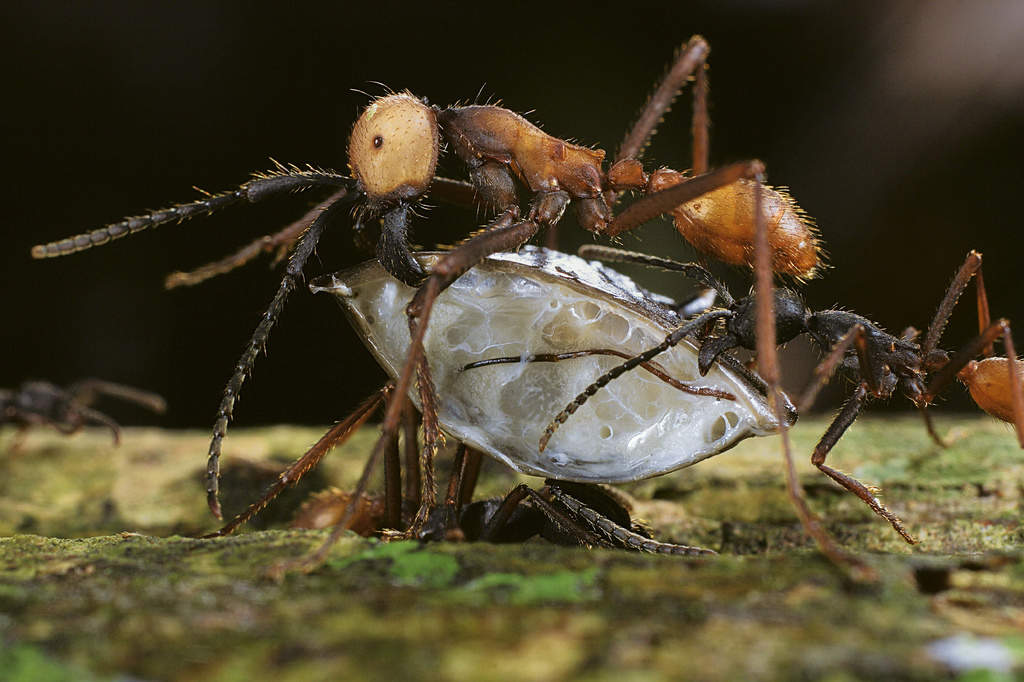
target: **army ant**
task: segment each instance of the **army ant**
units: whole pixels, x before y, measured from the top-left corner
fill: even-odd
[[[120,427],[111,417],[91,407],[98,397],[106,396],[137,404],[159,414],[166,410],[165,400],[158,395],[120,384],[93,379],[78,381],[64,389],[45,381],[26,381],[16,390],[0,389],[0,425],[7,423],[16,424],[23,430],[33,425],[49,425],[61,433],[70,435],[77,432],[87,424],[104,426],[110,429],[115,446],[120,442]]]
[[[918,332],[910,327],[897,338],[861,315],[841,310],[811,311],[797,292],[787,287],[775,288],[764,256],[754,293],[738,300],[702,266],[599,246],[581,247],[579,255],[617,262],[632,262],[677,271],[717,292],[723,308],[701,314],[665,338],[663,342],[609,370],[570,402],[551,422],[538,445],[543,451],[552,435],[579,407],[609,382],[676,345],[684,337],[720,324],[718,333],[703,333],[699,354],[699,371],[703,374],[730,350],[739,347],[757,351],[761,376],[771,385],[777,401],[780,397],[776,346],[804,334],[826,355],[815,371],[815,377],[797,404],[797,410],[809,410],[817,394],[837,368],[851,378],[856,387],[812,452],[812,463],[834,481],[859,497],[877,514],[885,518],[908,543],[916,542],[896,515],[885,507],[866,484],[825,464],[827,455],[871,399],[888,399],[898,390],[922,411],[930,435],[941,444],[926,409],[958,376],[968,387],[977,404],[990,414],[1015,425],[1019,442],[1024,448],[1024,401],[1020,361],[1012,363],[1008,359],[1017,357],[1008,320],[991,321],[981,271],[981,254],[971,251],[951,282],[921,344],[915,342]],[[980,334],[954,355],[937,347],[956,302],[975,275]],[[785,423],[780,421],[791,492],[804,525],[828,556],[848,561],[813,518],[802,498],[793,472]],[[992,343],[1001,338],[1010,358],[993,358]],[[987,356],[979,362],[974,359],[979,355]]]
[[[419,524],[435,501],[432,461],[439,438],[430,369],[423,356],[422,343],[436,296],[486,255],[519,247],[539,232],[557,225],[569,203],[574,204],[579,225],[598,235],[617,235],[661,214],[672,213],[679,231],[698,248],[728,262],[752,265],[756,194],[758,218],[769,228],[774,268],[798,278],[812,277],[821,265],[816,232],[789,197],[753,181],[764,169],[759,161],[740,162],[708,172],[708,131],[706,63],[709,46],[696,35],[683,48],[623,142],[607,172],[602,167],[605,151],[575,145],[547,134],[521,116],[499,106],[433,106],[407,93],[391,94],[371,102],[355,123],[348,142],[350,176],[315,168],[279,165],[232,190],[119,221],[97,230],[32,248],[33,258],[61,256],[106,243],[147,228],[215,212],[232,205],[316,187],[338,188],[309,222],[296,223],[194,273],[175,276],[170,284],[189,283],[235,268],[263,250],[291,248],[283,279],[226,384],[215,420],[208,461],[207,496],[212,513],[222,516],[218,496],[220,447],[242,385],[324,231],[349,211],[355,214],[353,229],[362,240],[376,232],[377,259],[394,277],[419,289],[407,311],[412,344],[383,421],[378,454],[398,428],[414,371],[417,375],[426,443],[422,463],[425,486]],[[455,247],[427,273],[411,255],[407,237],[416,204],[429,192],[439,199],[462,203],[477,201],[496,215],[486,226]],[[694,77],[693,178],[666,169],[646,174],[637,160],[663,114],[690,77]],[[445,144],[469,169],[470,184],[434,176],[439,154]],[[644,195],[616,216],[612,210],[619,195],[630,190]],[[533,195],[527,210],[521,211],[517,187],[522,185]]]

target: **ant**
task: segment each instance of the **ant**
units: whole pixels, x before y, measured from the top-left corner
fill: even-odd
[[[757,161],[740,162],[709,172],[706,59],[710,48],[703,38],[694,35],[682,49],[626,137],[607,172],[602,168],[606,152],[581,146],[550,136],[518,114],[498,106],[434,106],[407,93],[393,93],[373,101],[356,120],[347,144],[351,177],[316,168],[278,165],[232,190],[123,220],[97,230],[32,248],[33,258],[61,256],[100,245],[144,229],[284,193],[325,186],[338,189],[307,224],[304,220],[256,241],[231,256],[194,272],[171,276],[169,284],[192,283],[237,267],[260,252],[292,244],[283,279],[226,384],[214,423],[207,468],[207,498],[211,511],[220,519],[219,464],[222,443],[241,387],[324,231],[351,210],[358,242],[377,232],[375,256],[390,274],[419,290],[406,311],[413,345],[395,387],[397,396],[406,396],[417,374],[427,443],[423,463],[427,486],[420,522],[433,502],[432,460],[439,439],[430,370],[421,349],[435,297],[486,255],[520,247],[543,229],[553,230],[571,202],[581,227],[598,235],[615,236],[663,214],[672,213],[678,230],[698,248],[727,262],[752,265],[754,223],[751,209],[757,195],[765,224],[770,223],[775,269],[800,279],[815,276],[822,257],[815,230],[789,196],[761,185],[763,165]],[[407,238],[415,206],[428,194],[463,205],[477,201],[496,215],[486,226],[452,249],[427,273],[412,256]],[[638,159],[660,120],[691,75],[694,79],[693,178],[665,169],[646,175]],[[469,169],[470,183],[435,177],[439,153],[446,145]],[[399,425],[404,401],[396,399],[387,408],[377,449],[383,449]],[[638,191],[645,195],[617,215],[612,212],[620,192]],[[517,185],[525,186],[533,196],[525,213],[520,208]]]
[[[108,396],[139,405],[157,413],[163,413],[167,408],[163,398],[155,394],[124,385],[89,378],[63,388],[44,381],[26,381],[16,390],[0,389],[0,425],[7,423],[17,424],[21,431],[38,424],[50,425],[62,434],[69,435],[77,432],[87,424],[101,425],[110,429],[115,446],[120,443],[120,427],[113,419],[90,407],[99,396]],[[10,449],[17,450],[17,440]]]
[[[771,286],[771,272],[758,270],[758,275],[769,284],[738,300],[702,266],[605,247],[584,246],[579,255],[609,261],[637,263],[680,272],[687,277],[715,290],[722,303],[724,328],[719,335],[706,335],[700,345],[698,370],[703,374],[729,350],[740,347],[756,351],[764,380],[779,394],[776,347],[804,334],[826,355],[815,371],[816,376],[796,405],[799,411],[809,410],[818,392],[837,368],[853,380],[855,388],[812,452],[811,462],[822,472],[866,503],[877,515],[884,517],[908,543],[916,543],[899,518],[880,502],[870,488],[858,480],[825,464],[827,455],[871,399],[888,399],[898,390],[920,409],[932,437],[941,445],[926,409],[943,390],[958,377],[967,385],[977,404],[990,414],[1015,425],[1019,442],[1024,448],[1024,402],[1021,367],[1007,358],[992,358],[992,343],[1001,338],[1011,359],[1016,357],[1009,321],[1002,319],[991,321],[981,272],[982,254],[971,250],[950,284],[921,344],[915,343],[918,333],[912,326],[896,337],[857,313],[832,309],[812,312],[793,288]],[[952,356],[937,346],[956,302],[975,275],[980,334]],[[653,358],[679,342],[681,336],[673,332],[664,342],[630,359],[601,376],[552,420],[538,446],[543,450],[554,431],[596,391],[624,373]],[[811,517],[801,498],[793,497],[802,520],[827,555],[843,557]],[[700,329],[711,316],[715,309],[692,320],[686,326]],[[785,423],[780,422],[786,458],[791,461]],[[759,298],[758,291],[772,291],[772,296]],[[790,465],[788,474],[792,485],[796,480]],[[973,360],[981,353],[987,358],[979,362]]]

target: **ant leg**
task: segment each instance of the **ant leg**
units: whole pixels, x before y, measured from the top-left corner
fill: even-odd
[[[383,387],[365,400],[347,417],[333,426],[305,453],[278,476],[278,480],[269,487],[262,497],[218,530],[201,537],[211,538],[229,535],[252,518],[262,510],[286,488],[294,485],[309,471],[317,465],[328,452],[342,444],[357,430],[362,426],[382,403],[392,390],[392,384]],[[353,496],[353,500],[359,496]]]
[[[629,263],[642,265],[671,271],[680,272],[686,277],[697,282],[703,287],[713,289],[722,300],[722,307],[727,308],[732,307],[735,302],[733,297],[726,286],[707,271],[704,267],[694,263],[682,263],[667,258],[601,245],[592,244],[581,246],[576,253],[580,258],[601,260],[607,262]]]
[[[514,510],[528,496],[540,511],[554,523],[571,536],[581,545],[587,547],[599,546],[613,548],[611,543],[577,523],[527,484],[523,483],[518,485],[510,491],[487,521],[479,539],[490,542],[509,521]]]
[[[801,397],[799,408],[802,412],[810,408],[819,390],[828,380],[852,343],[856,347],[864,381],[847,401],[817,445],[812,455],[812,463],[821,471],[868,504],[876,513],[888,520],[896,531],[908,542],[912,544],[916,542],[905,529],[900,519],[883,505],[863,483],[824,464],[827,454],[857,417],[869,391],[874,392],[872,385],[871,358],[866,346],[866,335],[862,325],[854,325],[833,347],[815,371],[815,379]]]
[[[166,276],[164,285],[167,290],[182,286],[193,286],[212,278],[227,273],[244,265],[264,253],[268,253],[288,246],[315,220],[317,216],[331,204],[343,197],[348,190],[343,189],[336,192],[295,221],[273,234],[260,237],[223,259],[209,263],[191,271],[177,271]]]
[[[685,336],[689,335],[720,318],[731,316],[731,312],[727,310],[712,310],[689,321],[669,334],[662,343],[635,356],[605,373],[586,388],[555,416],[545,429],[539,443],[539,450],[543,452],[555,431],[593,395],[603,387],[619,376],[645,363],[679,343]]]
[[[104,395],[136,404],[156,413],[164,413],[166,409],[166,401],[159,395],[129,386],[95,379],[88,379],[73,383],[65,390],[71,398],[82,405],[92,404],[97,396]]]
[[[982,260],[981,254],[973,250],[968,253],[964,262],[958,270],[946,291],[927,332],[925,339],[922,344],[922,357],[926,357],[937,348],[938,343],[951,315],[952,311],[970,280],[976,274],[980,275]],[[987,297],[982,291],[978,293],[979,312],[979,320],[983,319],[982,306],[984,307],[984,318],[988,317]],[[981,332],[990,325],[987,323],[978,330]]]
[[[647,143],[655,131],[656,127],[670,107],[684,85],[696,70],[698,80],[696,90],[705,89],[703,94],[695,93],[694,134],[694,160],[695,172],[698,164],[698,147],[703,145],[703,161],[706,169],[707,157],[706,143],[707,133],[706,85],[702,74],[710,48],[702,36],[694,35],[677,55],[665,76],[649,98],[636,122],[627,133],[615,157],[616,161],[629,158],[640,158]]]
[[[482,463],[483,456],[481,452],[472,447],[468,447],[466,454],[458,500],[460,508],[471,503],[478,479]]]
[[[627,549],[651,553],[694,556],[713,555],[718,554],[712,550],[698,547],[656,541],[621,526],[578,500],[555,485],[547,487],[555,501],[564,506],[575,516],[581,519],[597,533],[609,542]]]
[[[797,474],[794,462],[785,412],[785,403],[780,384],[777,349],[775,345],[776,333],[776,322],[774,312],[774,291],[772,257],[766,222],[763,213],[763,170],[757,177],[757,185],[754,194],[755,236],[755,289],[757,353],[758,369],[766,384],[769,404],[778,422],[784,462],[787,494],[806,533],[813,539],[819,550],[834,564],[841,567],[855,567],[863,573],[869,572],[862,562],[839,548],[832,537],[813,514],[807,504],[805,492]]]
[[[893,528],[910,544],[916,544],[916,540],[907,532],[901,520],[881,503],[868,487],[856,479],[824,464],[827,455],[848,428],[856,419],[868,395],[868,388],[866,382],[862,382],[842,407],[839,413],[830,425],[812,453],[811,461],[821,471],[866,503],[875,513],[889,521]]]
[[[463,367],[461,371],[499,364],[517,364],[521,362],[558,362],[566,360],[599,355],[619,357],[627,360],[634,357],[627,353],[613,349],[588,349],[554,354],[537,354],[526,357],[518,356],[511,356],[492,358],[467,364]],[[735,396],[728,392],[706,387],[695,387],[681,382],[673,377],[659,364],[653,361],[642,363],[640,367],[664,382],[680,391],[691,394],[712,397],[729,400],[736,400]]]
[[[264,173],[255,174],[253,179],[240,185],[237,189],[216,194],[205,193],[206,198],[137,216],[129,217],[99,229],[53,242],[32,247],[31,252],[32,257],[38,259],[62,256],[88,249],[145,229],[170,222],[180,222],[202,213],[210,214],[244,200],[253,203],[272,195],[296,191],[315,186],[338,186],[346,188],[348,194],[355,194],[353,180],[344,176],[311,168],[303,170],[295,166],[285,166],[277,163],[275,169]]]
[[[404,496],[403,494],[404,503],[409,505],[411,509],[403,509],[403,518],[407,511],[410,517],[420,505],[421,495],[421,480],[419,468],[419,454],[418,431],[416,412],[408,396],[401,397],[405,403],[401,420],[401,425],[403,445],[403,455],[406,469]]]
[[[420,458],[423,480],[423,492],[420,506],[410,532],[415,532],[425,521],[436,500],[432,463],[439,435],[436,418],[436,399],[422,346],[433,304],[438,294],[468,269],[492,253],[517,247],[529,240],[538,230],[538,224],[531,220],[514,222],[519,210],[513,206],[497,217],[489,227],[466,240],[439,260],[427,280],[418,290],[408,307],[411,340],[407,360],[396,382],[395,399],[390,401],[381,428],[382,434],[374,450],[374,456],[386,446],[388,440],[398,427],[405,403],[398,398],[408,394],[413,372],[417,372],[423,413],[424,445]]]
[[[271,329],[275,323],[288,297],[301,277],[304,264],[313,252],[327,224],[346,207],[349,197],[336,202],[323,211],[302,235],[289,259],[285,274],[273,299],[253,333],[249,343],[236,365],[234,372],[224,390],[214,423],[213,434],[208,455],[206,484],[208,505],[216,518],[223,518],[219,501],[219,460],[222,441],[226,434],[228,424],[233,414],[233,407],[245,379],[251,370],[259,350],[264,348]]]
[[[397,529],[401,527],[402,517],[402,504],[401,457],[399,451],[399,442],[397,431],[391,439],[384,458],[385,500],[385,524],[387,528]]]
[[[88,407],[79,405],[73,409],[77,412],[76,420],[69,431],[65,431],[61,426],[56,427],[63,433],[73,433],[78,431],[85,422],[107,427],[111,432],[113,440],[113,444],[116,446],[120,444],[121,434],[120,426],[111,418],[103,413]]]
[[[685,203],[714,190],[731,184],[741,179],[750,179],[758,177],[764,173],[764,165],[759,161],[755,160],[735,163],[695,177],[668,188],[648,194],[638,199],[613,218],[601,232],[604,236],[612,237],[635,228]]]
[[[835,370],[856,338],[864,336],[864,327],[858,324],[850,328],[833,346],[825,357],[814,370],[814,378],[801,396],[797,404],[798,411],[805,412],[812,407],[821,388],[827,384]]]
[[[927,405],[923,403],[919,406],[919,410],[925,424],[926,429],[929,435],[939,448],[945,448],[948,446],[938,433],[936,429]]]

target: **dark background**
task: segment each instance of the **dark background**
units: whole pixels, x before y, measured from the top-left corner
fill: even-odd
[[[947,282],[969,248],[982,250],[993,313],[1024,321],[1020,289],[1024,120],[1024,5],[1017,3],[716,2],[651,5],[303,3],[26,3],[4,2],[2,14],[4,199],[0,387],[36,377],[63,383],[91,375],[159,391],[170,400],[165,426],[208,427],[231,369],[280,280],[264,260],[193,289],[161,290],[164,274],[201,265],[299,216],[316,195],[277,199],[140,235],[83,254],[37,263],[28,258],[30,246],[101,226],[127,215],[194,198],[193,184],[214,192],[235,186],[274,159],[346,170],[345,141],[358,110],[387,83],[442,104],[496,96],[555,135],[613,150],[676,49],[694,32],[709,38],[713,165],[757,156],[767,162],[771,181],[787,186],[820,225],[835,267],[805,289],[813,307],[839,305],[866,314],[892,330],[926,326]],[[329,423],[382,382],[383,376],[330,299],[295,293],[236,409],[238,423]],[[689,167],[689,92],[665,120],[646,159],[678,168]],[[477,225],[472,212],[438,207],[415,227],[422,244],[453,241]],[[361,261],[342,228],[327,235],[306,270],[310,277]],[[666,224],[652,224],[625,244],[684,259],[693,253]],[[972,302],[965,299],[942,345],[959,346],[977,330]],[[814,355],[800,346],[788,348],[787,384],[803,385]],[[668,293],[686,290],[673,277],[645,275],[645,282]],[[564,249],[591,238],[566,222]],[[970,408],[961,389],[949,391],[950,410]],[[746,273],[724,269],[737,292],[747,285]],[[129,408],[112,410],[127,422],[152,419]]]

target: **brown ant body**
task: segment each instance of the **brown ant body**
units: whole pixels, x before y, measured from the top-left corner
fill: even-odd
[[[763,368],[765,355],[775,362],[776,346],[806,334],[826,356],[816,370],[816,377],[797,404],[798,411],[809,410],[819,389],[838,367],[856,386],[814,449],[810,460],[818,469],[864,501],[909,543],[915,542],[896,515],[889,511],[865,484],[825,464],[827,455],[871,399],[888,399],[898,391],[922,410],[929,433],[941,445],[926,410],[942,390],[959,377],[968,387],[977,404],[988,413],[1015,425],[1019,442],[1024,448],[1024,402],[1020,362],[1010,363],[1008,358],[989,357],[979,362],[973,359],[980,354],[992,355],[991,343],[1001,338],[1010,357],[1016,357],[1009,322],[1003,318],[991,323],[981,273],[981,254],[971,251],[949,286],[921,345],[914,341],[918,333],[911,327],[897,337],[860,315],[842,310],[811,311],[797,292],[786,287],[774,289],[767,318],[756,293],[738,300],[702,266],[602,247],[582,247],[579,255],[613,261],[639,263],[676,271],[716,291],[725,313],[723,333],[706,337],[700,347],[698,369],[703,374],[724,353],[739,347],[756,351]],[[937,345],[956,302],[975,275],[981,334],[952,356]],[[673,333],[661,344],[624,362],[599,378],[555,417],[542,438],[540,448],[544,448],[550,435],[595,392],[617,377],[667,350],[681,339]],[[803,521],[824,551],[839,557],[829,538],[813,522],[801,499],[795,500]],[[723,312],[712,310],[687,323],[687,327],[703,327],[701,320]],[[778,391],[778,371],[764,377]],[[781,424],[786,452],[790,456],[785,424]]]
[[[339,190],[315,212],[275,234],[259,239],[232,256],[191,273],[173,275],[168,284],[192,283],[237,267],[264,250],[291,248],[283,279],[227,383],[217,412],[209,453],[207,488],[209,508],[220,518],[218,487],[221,445],[240,389],[325,229],[350,207],[358,207],[354,230],[364,236],[369,221],[381,222],[375,250],[382,265],[399,280],[421,287],[407,310],[412,341],[409,357],[397,382],[397,396],[405,396],[417,373],[427,444],[423,471],[428,480],[420,521],[433,501],[433,482],[430,464],[439,437],[429,368],[422,354],[422,342],[435,296],[490,253],[518,248],[541,230],[554,228],[571,202],[582,227],[597,234],[615,235],[671,211],[681,232],[699,248],[728,262],[753,265],[753,234],[758,220],[772,227],[769,241],[776,270],[801,278],[814,276],[820,264],[820,249],[815,231],[788,197],[750,181],[763,173],[760,161],[740,162],[708,173],[708,126],[705,62],[710,47],[697,35],[685,46],[641,113],[606,173],[601,166],[606,153],[551,137],[519,115],[497,106],[434,107],[408,94],[392,94],[372,102],[355,123],[348,143],[350,177],[319,169],[280,165],[230,191],[124,220],[84,234],[32,248],[33,257],[44,258],[74,253],[144,229],[284,193],[328,185]],[[407,234],[414,207],[428,191],[436,197],[464,204],[474,196],[497,215],[487,226],[451,250],[428,274],[411,257]],[[637,160],[660,119],[691,75],[695,77],[693,179],[665,170],[647,176]],[[437,159],[444,143],[467,165],[472,184],[434,177]],[[395,399],[385,414],[378,451],[398,428],[404,401]],[[619,193],[633,189],[646,194],[616,216],[612,210]],[[525,186],[533,195],[527,211],[520,210],[517,185]],[[751,211],[753,194],[760,195],[766,216]]]
[[[68,435],[75,433],[88,424],[104,426],[110,430],[116,446],[120,440],[120,426],[110,417],[90,407],[99,396],[106,396],[137,404],[157,413],[164,413],[167,404],[160,396],[127,386],[93,379],[76,382],[64,389],[45,381],[26,381],[16,390],[0,389],[0,425],[8,423],[18,425],[21,430],[34,425],[49,425],[61,433]]]

